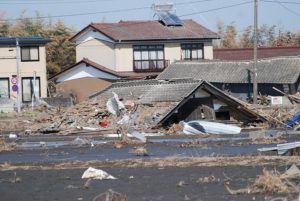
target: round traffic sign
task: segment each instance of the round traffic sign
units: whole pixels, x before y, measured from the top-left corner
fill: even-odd
[[[13,91],[16,92],[18,91],[18,86],[17,85],[13,85],[12,88]]]

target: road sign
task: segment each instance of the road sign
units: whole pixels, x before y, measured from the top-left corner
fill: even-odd
[[[13,85],[12,88],[13,91],[16,92],[18,91],[18,86],[17,85]]]
[[[12,77],[11,79],[11,83],[14,85],[16,85],[18,81],[17,77]]]

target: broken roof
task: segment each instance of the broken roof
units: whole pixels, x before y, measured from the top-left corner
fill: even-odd
[[[209,82],[216,83],[249,83],[249,77],[252,81],[252,77],[253,61],[221,61],[213,60],[211,61],[179,61],[172,64],[161,73],[157,78],[161,80],[168,80],[181,78],[190,78],[198,80],[205,80]],[[263,59],[258,61],[257,71],[258,75],[258,83],[267,83],[290,84],[296,83],[299,78],[300,72],[300,57],[297,56],[293,57],[281,57],[269,59]]]
[[[103,34],[112,40],[116,42],[150,40],[175,40],[182,39],[180,40],[189,39],[217,39],[220,37],[215,33],[206,28],[192,20],[183,20],[182,26],[165,26],[159,21],[153,20],[155,21],[121,21],[117,23],[92,23],[90,24],[75,35],[69,40],[73,41],[77,39],[76,38],[90,28]]]
[[[107,100],[112,97],[112,92],[118,93],[119,98],[125,101],[130,100],[138,103],[144,105],[150,104],[157,105],[158,103],[161,113],[158,117],[153,120],[152,125],[155,126],[159,124],[163,124],[167,119],[193,95],[195,91],[201,87],[203,89],[207,92],[214,95],[217,99],[221,100],[225,103],[235,111],[240,112],[245,119],[258,120],[266,120],[264,118],[254,112],[250,110],[240,101],[226,94],[206,81],[199,80],[186,79],[166,81],[158,80],[145,80],[139,81],[121,82],[115,83],[103,91],[102,91],[91,96],[90,98],[94,98],[100,100]],[[147,115],[152,116],[156,114],[150,114]],[[151,112],[155,113],[156,109]]]
[[[188,80],[179,80],[167,82],[168,81],[150,80],[144,80],[140,81],[119,82],[115,83],[107,89],[92,96],[93,97],[101,98],[101,99],[105,98],[107,99],[111,97],[113,92],[117,93],[120,98],[127,100],[137,100],[141,103],[164,102],[177,102],[181,100],[186,97],[200,85],[201,85],[202,81]]]

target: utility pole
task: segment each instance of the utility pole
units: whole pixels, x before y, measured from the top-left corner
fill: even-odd
[[[17,73],[17,112],[20,113],[21,111],[21,96],[20,91],[21,93],[21,88],[20,81],[21,83],[20,69],[19,65],[20,59],[20,48],[18,39],[16,36],[16,57]]]
[[[253,30],[254,38],[254,47],[253,52],[254,56],[253,61],[254,64],[253,69],[253,104],[257,105],[257,95],[258,91],[257,82],[257,0],[254,0],[254,32]]]

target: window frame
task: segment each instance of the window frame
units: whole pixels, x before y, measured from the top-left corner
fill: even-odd
[[[204,44],[202,43],[182,43],[181,46],[181,60],[185,60],[189,61],[196,60],[203,60],[204,58]],[[201,56],[203,57],[199,57],[198,52],[197,54],[197,58],[193,58],[193,50],[202,50],[202,54]],[[182,56],[184,51],[187,51],[185,50],[189,50],[189,54],[190,54],[188,58],[187,58]]]
[[[164,71],[162,70],[166,68],[165,52],[164,45],[162,44],[137,44],[139,45],[134,45],[132,46],[133,50],[133,70],[136,71],[147,72]],[[153,52],[155,52],[155,59],[151,59],[152,55],[153,57]],[[138,59],[134,57],[136,57],[136,53],[140,54]],[[143,68],[144,63],[145,64],[149,67],[147,68]],[[143,59],[143,58],[146,54],[148,59]],[[137,68],[138,65],[136,65],[137,61],[139,64],[140,68]],[[162,58],[158,58],[160,57],[160,51],[162,54]],[[144,55],[142,54],[146,52]],[[161,68],[158,67],[161,66]]]
[[[0,80],[7,80],[7,85],[8,93],[8,97],[9,99],[11,94],[9,93],[11,93],[10,88],[10,78],[8,77],[0,77]],[[0,97],[1,99],[1,95]]]
[[[21,52],[20,50],[21,54],[21,62],[29,62],[40,61],[39,46],[21,46]],[[30,55],[31,53],[30,52],[31,48],[37,48],[37,50],[38,58],[36,59],[31,59],[31,55]],[[24,48],[28,48],[29,50],[29,55],[30,59],[28,60],[23,59],[23,53],[22,49]]]
[[[34,77],[22,77],[21,79],[22,93],[21,92],[22,98],[22,102],[27,103],[31,102],[32,100],[32,90],[31,90],[30,94],[31,92],[30,97],[31,97],[29,101],[24,101],[24,89],[23,80],[27,79],[31,79],[33,82]],[[41,97],[41,80],[39,76],[36,76],[36,80],[39,80],[39,97]]]

